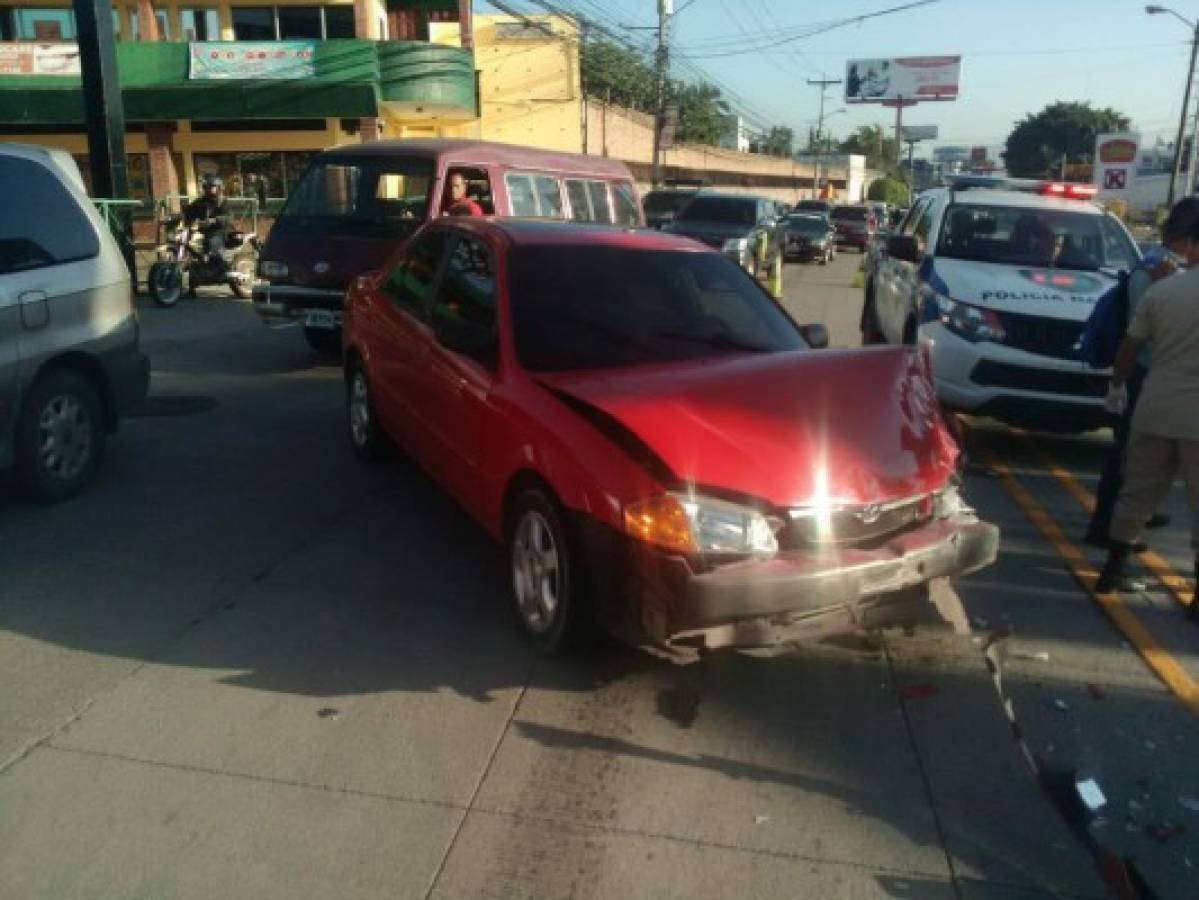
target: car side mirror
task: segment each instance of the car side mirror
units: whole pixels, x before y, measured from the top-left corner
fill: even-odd
[[[914,236],[893,235],[886,242],[887,255],[894,259],[915,264],[919,263],[923,255],[918,242]]]
[[[802,336],[812,349],[826,349],[829,344],[829,335],[827,327],[824,324],[816,323],[805,324],[800,326],[799,330]]]

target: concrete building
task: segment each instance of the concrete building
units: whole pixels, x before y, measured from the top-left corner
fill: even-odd
[[[169,0],[153,8],[148,0],[114,6],[112,13],[125,106],[131,194],[158,199],[196,192],[198,180],[208,172],[224,176],[232,194],[263,193],[282,198],[315,152],[341,143],[385,137],[478,134],[479,117],[469,0],[272,0],[272,4],[218,0],[203,5]],[[39,0],[36,8],[14,0],[0,0],[0,140],[39,143],[70,150],[88,173],[73,12],[66,0]],[[430,41],[430,34],[451,25],[458,45]]]

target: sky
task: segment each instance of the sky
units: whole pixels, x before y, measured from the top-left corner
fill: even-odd
[[[1113,107],[1131,118],[1147,146],[1159,136],[1171,141],[1177,125],[1189,56],[1189,29],[1174,16],[1145,14],[1144,3],[1127,0],[945,0],[839,28],[773,48],[761,47],[797,28],[846,19],[899,5],[912,0],[675,0],[673,75],[694,78],[697,68],[710,77],[756,125],[789,125],[802,141],[817,119],[820,89],[806,85],[808,78],[843,78],[848,58],[961,54],[963,58],[961,92],[958,101],[921,104],[904,112],[904,124],[938,125],[940,139],[917,149],[920,156],[937,144],[1000,147],[1017,120],[1057,100],[1077,100]],[[658,0],[558,0],[559,7],[570,7],[612,27],[654,24]],[[860,124],[894,125],[894,111],[871,105],[845,106],[840,85],[827,94],[825,131],[839,138]],[[735,41],[754,50],[720,58],[703,58]],[[1170,5],[1188,20],[1199,16],[1199,2],[1176,1]],[[655,39],[652,31],[624,30],[631,40],[647,46]],[[536,10],[527,0],[517,7]]]

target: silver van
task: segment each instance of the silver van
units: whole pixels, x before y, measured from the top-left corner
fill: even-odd
[[[32,498],[46,503],[70,497],[87,487],[97,473],[107,434],[115,431],[120,414],[145,399],[149,378],[149,361],[139,348],[139,325],[133,306],[129,271],[112,235],[87,196],[79,169],[68,153],[29,145],[0,144],[0,297],[0,470],[16,466],[20,486]]]

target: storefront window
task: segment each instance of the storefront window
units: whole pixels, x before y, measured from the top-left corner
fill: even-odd
[[[20,40],[52,41],[65,40],[74,40],[76,36],[75,22],[73,11],[69,9],[33,8],[15,9],[16,37]]]
[[[159,40],[170,40],[170,26],[167,11],[160,9],[155,9],[155,17],[157,21]],[[130,39],[136,41],[140,39],[140,24],[136,7],[129,7],[130,27]]]
[[[279,29],[279,38],[284,39],[319,39],[323,38],[322,11],[320,7],[313,6],[307,7],[289,7],[278,7],[277,14]]]
[[[182,39],[189,42],[198,41],[215,41],[220,40],[220,29],[219,16],[216,9],[209,9],[198,8],[181,10]]]
[[[271,7],[233,7],[231,11],[235,40],[243,41],[272,40],[277,38],[275,18],[275,9]]]
[[[352,5],[324,7],[326,38],[332,39],[337,38],[355,38],[355,32],[354,9]]]
[[[227,195],[231,197],[256,197],[263,207],[270,201],[285,199],[318,151],[245,151],[238,152],[195,154],[194,161],[197,179],[209,174],[220,176],[224,181]]]
[[[135,153],[126,155],[129,196],[133,199],[148,200],[153,198],[149,167],[149,155],[142,153]],[[92,185],[92,176],[88,155],[75,155],[74,159],[78,165],[89,195],[93,194]],[[176,172],[182,178],[183,168],[183,159],[181,154],[176,153],[172,155]]]

